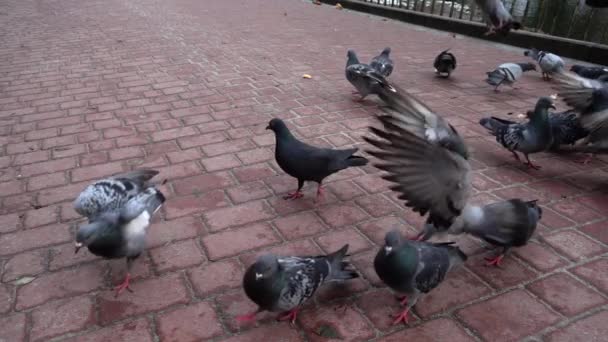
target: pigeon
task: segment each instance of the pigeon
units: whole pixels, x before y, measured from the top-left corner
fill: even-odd
[[[348,58],[345,70],[345,74],[348,81],[358,90],[352,94],[359,93],[361,97],[358,101],[360,102],[364,100],[367,95],[375,93],[379,82],[381,82],[384,78],[382,75],[369,65],[360,63],[353,49],[349,49],[347,55]]]
[[[394,62],[390,59],[389,55],[391,51],[391,47],[386,47],[381,53],[381,54],[373,58],[370,63],[370,66],[378,72],[381,76],[388,77],[392,73],[394,66]]]
[[[570,71],[575,73],[582,77],[590,79],[598,79],[601,77],[603,81],[608,81],[608,67],[590,67],[576,64],[571,66]]]
[[[551,108],[555,109],[552,99],[548,97],[541,97],[536,103],[535,110],[529,113],[529,123],[501,123],[496,120],[488,124],[486,117],[480,120],[480,125],[489,128],[489,132],[496,137],[496,141],[513,153],[514,158],[518,161],[521,161],[516,151],[523,153],[526,159],[525,165],[534,169],[540,169],[540,166],[534,165],[529,159],[529,154],[540,152],[547,150],[553,145],[553,134],[551,125],[549,119],[548,109]]]
[[[494,70],[486,73],[487,77],[486,82],[491,85],[495,85],[494,91],[498,92],[498,87],[502,84],[513,86],[514,82],[520,78],[524,72],[532,70],[536,71],[536,66],[531,63],[505,63],[500,65]]]
[[[583,128],[575,111],[565,111],[560,113],[551,113],[549,116],[549,122],[551,126],[553,138],[553,143],[549,150],[554,151],[559,151],[562,145],[572,145],[581,139],[585,138],[588,134],[587,130]],[[512,121],[495,117],[488,117],[480,119],[480,124],[494,134],[501,127],[517,124],[515,121]],[[526,115],[529,119],[535,111],[527,111]]]
[[[605,0],[579,0],[579,4],[577,5],[581,8],[584,7],[585,4],[590,7],[595,8],[608,8],[608,2]]]
[[[437,233],[447,233],[457,217],[462,217],[466,224],[475,225],[484,223],[480,218],[485,208],[469,202],[472,190],[468,148],[454,127],[413,96],[394,84],[387,84],[379,94],[393,109],[384,114],[376,117],[382,127],[368,127],[373,136],[366,136],[362,138],[373,147],[368,152],[380,160],[373,165],[387,173],[381,177],[392,183],[389,188],[399,193],[399,199],[404,200],[406,205],[422,216],[429,214],[422,231],[413,239],[423,241],[427,240]]]
[[[511,29],[518,30],[522,28],[522,26],[520,22],[514,20],[510,13],[506,9],[500,0],[475,0],[475,2],[482,11],[489,30],[483,35],[490,35],[498,32],[503,35],[507,35]]]
[[[281,119],[275,118],[271,120],[266,128],[272,130],[275,134],[276,139],[275,156],[277,162],[283,171],[298,180],[298,187],[296,191],[285,196],[284,199],[296,199],[304,196],[301,191],[305,181],[313,181],[318,183],[317,196],[318,201],[323,194],[322,181],[332,174],[349,167],[366,165],[368,161],[366,158],[354,155],[358,150],[358,148],[353,148],[341,150],[337,150],[328,148],[319,148],[303,143],[295,138]]]
[[[397,292],[405,295],[401,299],[401,304],[406,306],[402,312],[395,316],[393,325],[403,322],[408,324],[408,313],[422,295],[428,293],[439,285],[453,268],[459,266],[467,260],[466,254],[450,242],[446,243],[433,243],[410,241],[403,239],[399,231],[394,230],[386,233],[384,246],[380,248],[374,260],[374,269],[381,280],[392,289]]]
[[[443,51],[435,58],[434,65],[435,71],[437,75],[442,76],[446,78],[450,77],[451,73],[456,67],[456,59],[454,55],[448,51],[451,49],[446,49],[448,50]]]
[[[259,257],[254,264],[247,269],[243,279],[243,287],[247,296],[260,307],[255,312],[237,317],[237,321],[249,321],[254,320],[257,313],[264,311],[277,312],[284,312],[277,320],[288,320],[293,324],[296,320],[298,311],[303,303],[314,295],[315,291],[324,284],[330,282],[350,280],[360,276],[357,272],[347,268],[351,265],[343,259],[347,256],[348,244],[337,251],[325,256],[307,256],[299,257],[295,256],[279,257],[272,254],[266,254]]]
[[[538,222],[542,217],[542,210],[537,204],[537,200],[528,201],[524,201],[520,199],[511,199],[506,201],[485,205],[479,215],[478,222],[484,222],[480,224],[466,224],[464,217],[459,217],[452,226],[449,231],[450,234],[468,233],[489,243],[498,247],[502,247],[502,252],[498,254],[493,258],[486,258],[488,265],[500,266],[501,263],[508,250],[512,247],[518,247],[526,245],[533,234],[536,228]]]
[[[565,64],[561,57],[557,55],[543,51],[532,48],[532,49],[525,51],[523,55],[530,57],[538,63],[542,72],[542,76],[544,80],[550,80],[552,74],[563,72],[565,67]]]
[[[127,270],[124,281],[116,287],[116,296],[126,289],[130,291],[130,273],[133,261],[139,257],[145,246],[145,236],[152,217],[160,208],[165,201],[165,196],[153,186],[146,185],[144,183],[159,172],[152,170],[139,170],[133,172],[119,175],[98,181],[90,185],[80,194],[75,202],[76,211],[88,217],[88,223],[80,226],[77,232],[75,242],[75,254],[83,247],[87,247],[89,251],[95,255],[109,259],[126,258]]]

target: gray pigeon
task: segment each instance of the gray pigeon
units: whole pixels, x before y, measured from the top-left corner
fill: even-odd
[[[130,272],[132,263],[142,252],[145,246],[145,234],[153,215],[165,201],[164,195],[154,187],[145,185],[144,183],[159,172],[152,170],[140,170],[119,175],[102,180],[88,186],[79,196],[75,203],[76,211],[88,217],[88,223],[80,226],[76,235],[75,254],[83,247],[87,247],[92,254],[109,259],[126,258],[127,264],[127,270],[124,282],[116,287],[116,296],[126,289],[130,291]]]
[[[338,150],[327,148],[320,148],[309,145],[296,139],[291,133],[285,124],[281,119],[275,118],[271,120],[266,128],[272,130],[275,134],[276,139],[275,154],[276,161],[283,171],[298,180],[298,187],[296,191],[284,197],[286,199],[296,199],[303,196],[301,190],[305,181],[313,181],[318,183],[317,200],[319,200],[323,193],[322,182],[324,179],[332,174],[349,167],[366,165],[368,161],[366,158],[354,155],[358,150],[358,148],[353,148],[342,150]]]
[[[472,221],[466,222],[463,216],[458,218],[449,230],[450,234],[468,233],[493,245],[502,248],[502,252],[498,254],[493,258],[486,258],[488,265],[500,266],[502,260],[510,248],[524,246],[532,236],[536,228],[538,222],[542,216],[542,210],[537,204],[537,200],[531,201],[524,201],[520,199],[513,199],[487,205],[479,212],[479,217],[473,225]]]
[[[480,220],[485,208],[468,202],[472,193],[471,179],[471,168],[468,161],[469,156],[467,147],[455,128],[440,116],[432,112],[428,107],[396,85],[388,85],[385,92],[380,93],[393,109],[386,115],[377,116],[382,128],[372,127],[368,128],[376,136],[363,138],[377,149],[367,151],[380,160],[373,165],[387,173],[382,177],[394,184],[389,187],[400,194],[399,199],[405,200],[405,205],[422,215],[429,214],[423,229],[414,239],[419,240],[427,240],[437,233],[446,233],[457,218],[461,217],[467,225],[483,224]]]
[[[503,35],[507,35],[511,29],[518,30],[522,28],[522,26],[520,22],[514,20],[510,13],[506,9],[501,1],[502,0],[475,0],[475,2],[484,14],[484,18],[488,26],[488,30],[484,35],[490,35],[498,32]]]
[[[553,146],[553,134],[551,125],[549,119],[549,108],[556,109],[550,97],[541,97],[537,102],[534,111],[529,114],[529,122],[523,123],[502,124],[494,122],[494,125],[490,125],[490,133],[496,137],[496,141],[511,152],[517,161],[521,161],[516,151],[523,153],[526,159],[525,165],[534,169],[540,169],[540,167],[533,164],[529,159],[529,154],[546,151]],[[489,127],[484,119],[480,119],[480,124],[485,127]]]
[[[536,70],[536,66],[531,63],[506,63],[499,65],[495,70],[486,73],[487,77],[486,82],[491,85],[495,86],[494,90],[498,92],[498,87],[502,84],[513,86],[514,82],[518,80],[522,76],[524,72],[532,70]]]
[[[449,52],[450,48],[446,50],[441,52],[435,59],[434,64],[435,72],[440,76],[447,78],[449,78],[453,70],[455,70],[457,64],[455,56]]]
[[[381,76],[388,77],[392,73],[394,66],[393,62],[389,56],[391,51],[391,47],[386,47],[381,53],[381,54],[373,58],[370,63],[370,66],[378,72]]]
[[[374,260],[374,269],[381,280],[392,289],[397,292],[405,295],[401,300],[402,305],[406,305],[405,309],[394,318],[393,325],[401,322],[408,323],[408,313],[422,295],[428,293],[439,285],[453,268],[462,264],[467,260],[467,256],[457,247],[450,245],[453,243],[443,243],[437,244],[404,240],[396,229],[386,234],[384,246],[379,250]]]
[[[246,295],[260,307],[255,312],[237,317],[237,321],[249,321],[254,320],[256,314],[263,311],[278,312],[285,312],[277,319],[282,320],[288,320],[293,324],[296,320],[298,311],[303,303],[314,295],[315,291],[325,283],[353,279],[359,277],[357,272],[346,269],[351,265],[343,259],[347,256],[348,244],[337,251],[326,256],[280,257],[270,254],[260,256],[255,263],[248,268],[243,279],[243,285]]]
[[[542,51],[533,48],[529,50],[524,52],[524,55],[530,57],[536,61],[539,65],[542,72],[542,76],[544,80],[550,80],[552,75],[556,73],[560,73],[564,71],[565,64],[561,57],[557,55],[543,51]]]
[[[596,79],[604,81],[608,81],[608,67],[595,67],[573,64],[569,70],[575,73],[582,77],[590,79]]]
[[[345,74],[348,81],[355,87],[357,91],[352,93],[354,94],[359,93],[361,97],[358,101],[363,101],[367,95],[375,93],[379,83],[384,77],[369,65],[360,63],[355,52],[351,49],[349,49],[347,55],[348,58],[345,70]]]

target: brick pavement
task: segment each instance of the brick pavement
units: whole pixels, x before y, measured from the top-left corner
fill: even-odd
[[[517,89],[495,94],[483,81],[486,71],[503,62],[524,60],[521,50],[421,28],[297,0],[181,0],[167,1],[155,0],[7,0],[0,3],[0,194],[0,341],[74,340],[184,341],[193,340],[253,341],[272,336],[275,341],[321,341],[315,333],[321,325],[331,325],[344,340],[489,341],[527,340],[566,341],[601,341],[606,334],[608,282],[605,183],[608,166],[601,158],[584,167],[573,158],[546,154],[533,157],[544,169],[532,172],[517,164],[476,123],[481,116],[523,112],[534,104],[538,96],[553,92],[538,74],[526,74]],[[289,203],[280,197],[297,184],[279,170],[273,159],[273,136],[263,128],[271,117],[282,117],[305,140],[320,145],[340,147],[358,145],[378,107],[373,97],[362,104],[353,102],[343,72],[347,48],[355,48],[365,60],[390,44],[397,69],[391,78],[420,96],[458,128],[470,144],[474,160],[476,200],[482,203],[515,196],[540,200],[545,214],[533,242],[506,258],[502,271],[482,266],[483,249],[471,238],[458,239],[473,256],[465,268],[449,276],[444,284],[418,304],[412,326],[390,326],[390,316],[399,306],[375,275],[370,262],[385,231],[397,227],[413,233],[423,220],[404,208],[371,166],[347,170],[331,178],[325,203],[313,205],[314,186],[305,187],[305,199]],[[168,202],[150,229],[148,250],[135,264],[134,291],[115,299],[109,288],[122,277],[124,261],[103,261],[86,252],[73,255],[72,235],[78,220],[70,201],[93,179],[137,167],[159,168]],[[314,253],[330,251],[346,241],[351,244],[353,260],[363,277],[342,287],[324,288],[302,314],[296,327],[274,322],[273,315],[261,315],[257,326],[238,326],[232,317],[255,308],[239,287],[244,269],[261,252]],[[452,80],[434,79],[431,64],[435,54],[450,46],[460,62]]]

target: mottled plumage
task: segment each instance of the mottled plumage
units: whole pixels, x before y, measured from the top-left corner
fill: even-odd
[[[386,47],[381,53],[380,55],[373,57],[369,65],[375,70],[382,76],[387,77],[392,73],[394,67],[394,63],[390,58],[391,47]]]
[[[475,2],[484,14],[484,18],[489,29],[485,34],[486,36],[497,32],[503,35],[507,35],[511,29],[517,30],[523,28],[520,22],[514,20],[510,13],[506,9],[501,1],[502,0],[475,0]]]
[[[524,72],[532,70],[536,70],[535,64],[530,63],[505,63],[498,66],[494,71],[486,72],[487,76],[486,82],[491,85],[495,86],[494,90],[498,92],[498,88],[501,84],[505,84],[511,86],[522,76]]]
[[[385,78],[369,65],[360,63],[354,51],[352,50],[348,50],[347,57],[348,57],[345,71],[346,79],[354,86],[361,97],[359,101],[363,101],[367,95],[375,93],[379,83]]]
[[[530,57],[538,63],[542,72],[542,76],[544,80],[549,80],[553,74],[563,72],[565,67],[565,64],[561,57],[557,55],[543,51],[542,51],[533,48],[529,50],[524,52],[524,55]]]
[[[298,257],[294,256],[280,257],[270,254],[263,255],[252,265],[247,270],[243,279],[243,287],[248,297],[259,306],[258,310],[250,314],[238,317],[239,320],[251,320],[255,318],[255,314],[262,311],[281,312],[289,312],[278,319],[288,319],[295,323],[298,310],[304,302],[311,298],[319,287],[328,282],[349,280],[359,276],[355,271],[346,269],[351,265],[344,260],[349,246],[345,245],[339,250],[326,256],[310,256]]]
[[[441,52],[435,59],[434,64],[435,72],[440,76],[447,78],[449,78],[453,70],[455,70],[457,63],[455,56],[449,52],[450,48]]]
[[[453,246],[449,243],[434,244],[430,243],[410,241],[403,239],[398,231],[394,230],[386,234],[384,246],[379,250],[374,260],[374,268],[380,279],[393,290],[406,296],[402,303],[407,303],[405,310],[396,316],[393,325],[402,321],[407,323],[407,317],[410,310],[416,303],[421,295],[428,293],[439,285],[445,278],[448,272],[465,261],[468,257],[457,247]]]

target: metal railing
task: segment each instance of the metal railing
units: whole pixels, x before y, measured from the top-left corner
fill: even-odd
[[[556,36],[608,45],[608,9],[591,8],[586,6],[579,6],[579,0],[502,0],[506,8],[513,16],[517,20],[521,22],[525,30]],[[361,1],[435,15],[477,22],[483,22],[481,11],[477,9],[473,0],[361,0]]]

